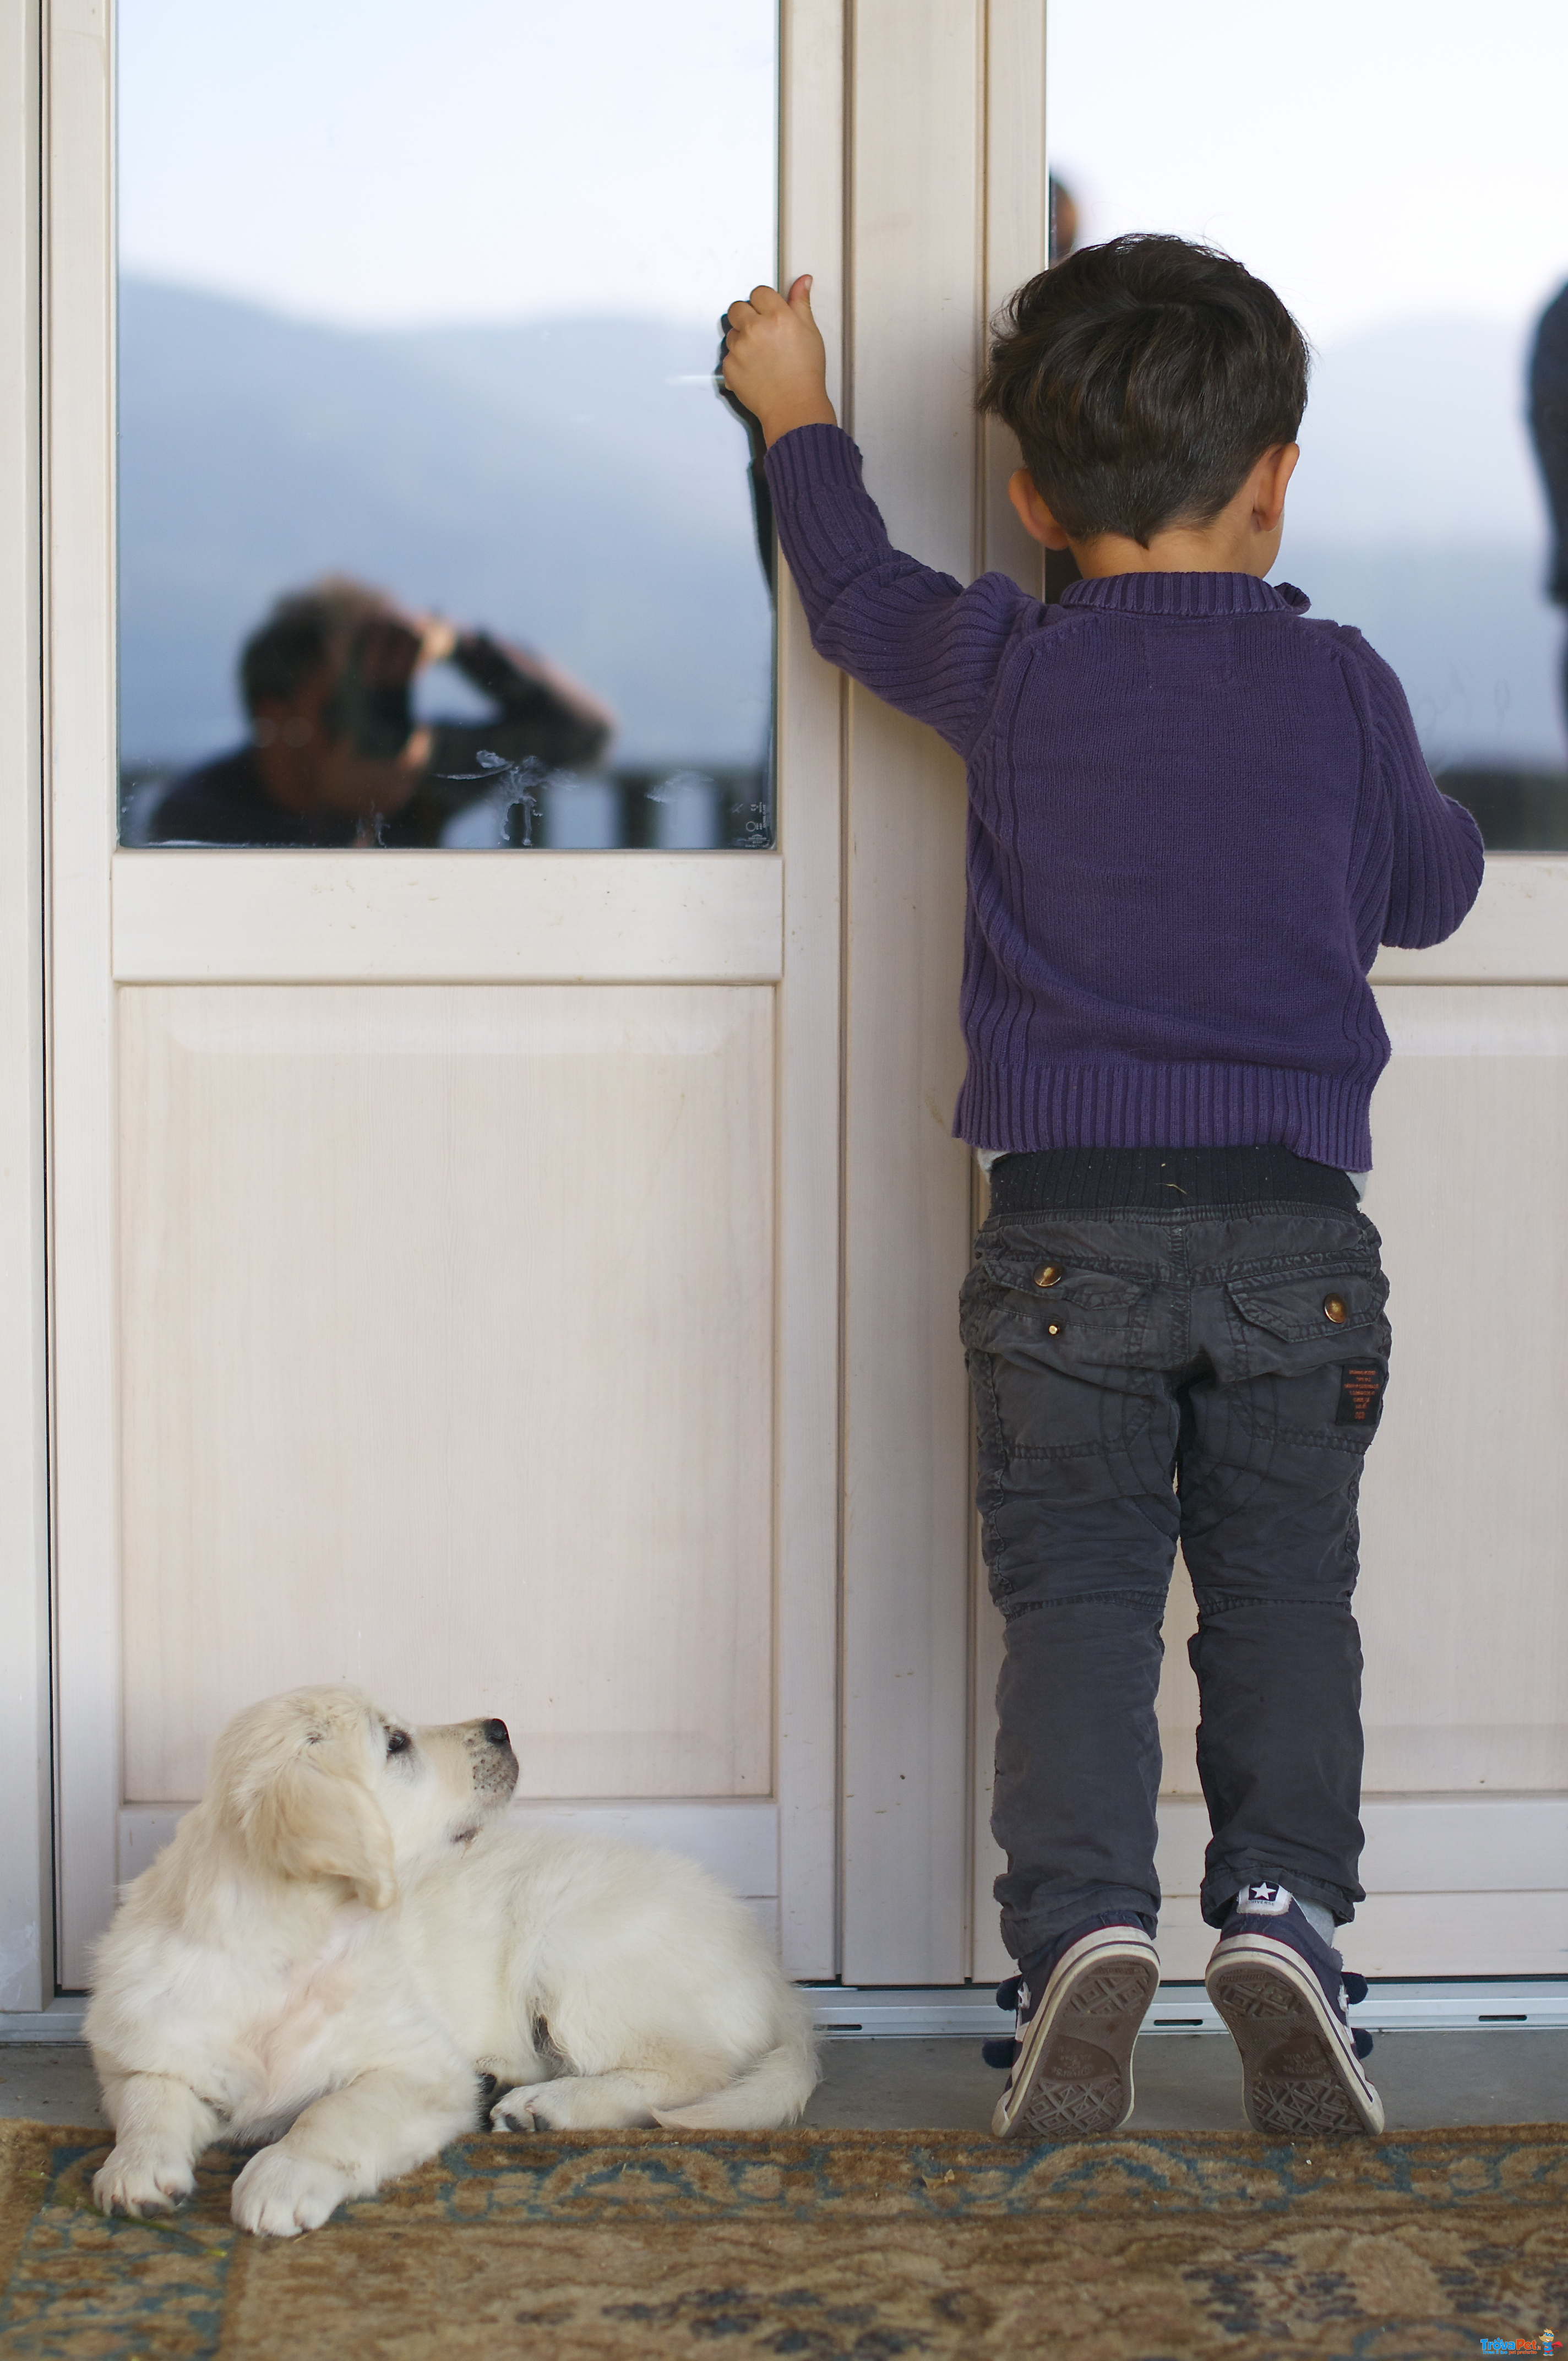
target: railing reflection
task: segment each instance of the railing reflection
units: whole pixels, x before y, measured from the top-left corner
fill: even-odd
[[[608,762],[617,719],[601,699],[543,657],[489,633],[408,610],[384,592],[342,576],[283,595],[242,645],[236,672],[249,733],[240,745],[190,766],[129,764],[121,781],[120,841],[130,846],[269,848],[428,847],[453,850],[759,849],[773,839],[767,774],[761,766],[686,762],[634,767]],[[466,719],[416,710],[416,682],[443,666],[470,706]]]
[[[535,850],[584,851],[630,849],[671,851],[767,850],[773,840],[769,774],[763,767],[716,763],[609,769],[594,774],[541,771],[524,783],[481,792],[447,813],[438,833],[425,840],[433,848],[452,851]],[[175,764],[141,763],[126,767],[120,782],[120,842],[126,847],[195,848],[241,840],[172,835],[159,815],[181,773]],[[374,843],[376,838],[344,836],[342,843]]]

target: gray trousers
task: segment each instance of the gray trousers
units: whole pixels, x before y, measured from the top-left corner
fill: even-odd
[[[1008,1950],[1025,1960],[1078,1921],[1102,1912],[1157,1913],[1156,1803],[1162,1768],[1155,1709],[1163,1649],[1159,1632],[1178,1541],[1196,1591],[1200,1628],[1189,1646],[1201,1700],[1196,1759],[1212,1826],[1201,1906],[1212,1925],[1245,1882],[1270,1877],[1348,1920],[1360,1888],[1360,1644],[1350,1601],[1357,1572],[1356,1499],[1363,1457],[1380,1412],[1389,1343],[1377,1232],[1360,1213],[1331,1204],[1268,1202],[993,1213],[981,1231],[962,1297],[962,1330],[979,1422],[979,1500],[992,1593],[1005,1620],[992,1829],[1009,1864],[995,1886]]]

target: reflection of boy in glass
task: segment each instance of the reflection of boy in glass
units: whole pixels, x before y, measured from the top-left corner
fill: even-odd
[[[280,846],[416,845],[436,843],[445,821],[476,790],[442,774],[473,771],[481,746],[517,763],[532,757],[548,767],[591,763],[602,752],[613,719],[593,697],[539,659],[479,632],[462,632],[442,620],[409,614],[381,592],[343,577],[331,577],[308,590],[284,595],[241,650],[239,684],[252,725],[250,744],[183,774],[160,797],[147,831],[147,842]],[[411,687],[420,666],[447,660],[496,707],[495,717],[477,723],[414,724]]]
[[[1546,310],[1539,324],[1530,368],[1530,415],[1531,430],[1552,512],[1555,542],[1547,593],[1557,604],[1568,606],[1568,287],[1563,288]],[[1568,659],[1565,655],[1563,677],[1564,710],[1568,715]]]

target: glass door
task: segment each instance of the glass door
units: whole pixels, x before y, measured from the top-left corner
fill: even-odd
[[[774,272],[777,100],[773,0],[655,11],[612,0],[567,18],[544,6],[463,0],[443,13],[342,0],[324,9],[289,0],[259,19],[178,0],[126,0],[118,12],[120,837],[128,845],[765,848],[772,840],[770,546],[759,548],[745,432],[715,396],[716,320],[727,295]]]
[[[834,391],[897,541],[956,572],[1040,573],[1004,495],[1016,455],[970,405],[988,313],[1045,258],[1044,0],[855,0],[735,7],[376,10],[345,0],[245,30],[193,8],[126,0],[122,287],[117,329],[113,59],[97,0],[51,0],[49,53],[48,588],[52,1515],[61,1982],[76,1986],[112,1898],[191,1800],[213,1732],[240,1701],[302,1678],[356,1678],[415,1716],[499,1712],[521,1743],[528,1809],[634,1826],[710,1859],[775,1927],[791,1973],[893,1984],[955,1982],[970,1964],[972,1651],[967,1400],[953,1309],[971,1228],[971,1160],[948,1130],[960,1062],[963,784],[951,753],[813,657],[787,577],[770,594],[745,436],[709,386],[723,301],[780,267],[812,269]]]
[[[1219,243],[1278,288],[1317,350],[1277,574],[1306,590],[1316,613],[1357,625],[1400,675],[1439,784],[1477,814],[1489,851],[1482,899],[1453,941],[1430,953],[1383,953],[1373,976],[1396,1054],[1373,1105],[1376,1165],[1365,1204],[1384,1235],[1396,1342],[1387,1413],[1362,1496],[1363,1570],[1357,1602],[1366,1655],[1365,1905],[1357,1916],[1355,1965],[1385,1978],[1562,1973],[1568,1934],[1568,1631],[1564,1622],[1565,1475],[1557,1433],[1568,1378],[1568,1277],[1556,1197],[1568,1136],[1568,748],[1563,703],[1563,529],[1568,526],[1568,232],[1554,97],[1568,65],[1568,19],[1532,0],[1507,0],[1483,16],[1452,0],[1288,16],[1219,0],[1196,12],[1123,0],[1113,42],[1095,0],[1049,0],[1049,149],[1062,241],[1160,229]],[[1161,1940],[1168,1975],[1200,1975],[1212,1939],[1195,1906],[1206,1825],[1191,1757],[1197,1698],[1184,1652],[1192,1603],[1179,1577],[1167,1636],[1162,1874],[1169,1901]],[[980,1847],[977,1927],[995,1862]],[[1223,122],[1223,142],[1193,136],[1194,124]]]
[[[836,1285],[836,1099],[838,770],[806,760],[837,686],[801,665],[786,613],[777,719],[771,534],[745,431],[713,388],[719,311],[777,265],[779,52],[773,0],[604,1],[587,11],[466,0],[443,13],[344,0],[247,16],[181,0],[126,0],[118,12],[117,346],[110,61],[90,11],[62,5],[53,38],[55,631],[62,649],[52,736],[57,1555],[62,1982],[76,1986],[116,1881],[142,1866],[200,1787],[213,1735],[244,1701],[308,1680],[353,1680],[420,1719],[502,1714],[523,1763],[519,1808],[629,1827],[711,1860],[777,1931],[796,1973],[832,1972]],[[810,126],[811,204],[836,236],[837,148]],[[116,508],[105,391],[117,348],[117,644],[102,569]]]

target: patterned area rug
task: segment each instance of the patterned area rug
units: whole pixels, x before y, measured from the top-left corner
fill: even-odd
[[[0,2356],[84,2361],[312,2361],[315,2356],[663,2361],[663,2356],[800,2356],[800,2361],[923,2361],[923,2356],[1072,2356],[1072,2361],[1189,2361],[1189,2356],[1278,2355],[1339,2361],[1437,2361],[1568,2334],[1568,2125],[1427,2134],[1372,2142],[1279,2146],[1229,2134],[1144,2136],[1018,2149],[960,2134],[812,2132],[677,2138],[661,2132],[471,2139],[305,2238],[265,2245],[233,2231],[226,2199],[238,2158],[213,2150],[189,2210],[163,2224],[103,2221],[87,2197],[104,2136],[16,2123],[0,2126]]]

